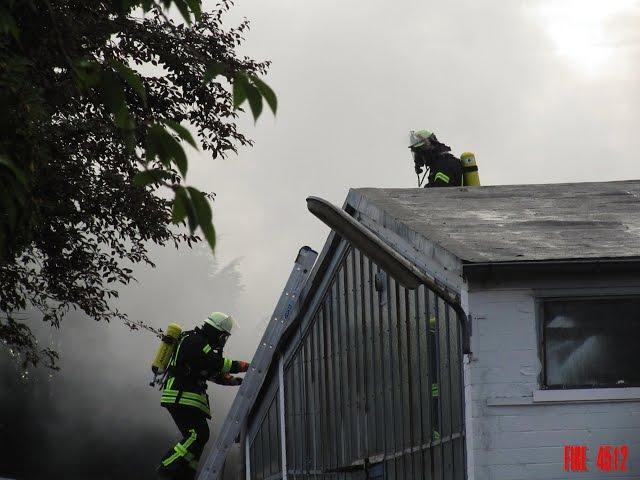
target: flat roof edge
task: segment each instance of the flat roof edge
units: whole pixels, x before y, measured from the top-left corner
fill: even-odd
[[[534,273],[563,273],[567,274],[586,273],[603,273],[640,272],[640,256],[635,257],[605,258],[586,258],[564,259],[534,260],[495,262],[463,262],[463,275],[470,280],[487,280],[498,277],[517,277]]]

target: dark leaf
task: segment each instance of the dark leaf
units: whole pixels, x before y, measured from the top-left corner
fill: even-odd
[[[10,158],[4,155],[0,155],[0,167],[3,167],[11,172],[16,179],[23,185],[27,185],[27,180],[24,174],[14,163]]]
[[[120,15],[125,15],[129,13],[134,4],[140,3],[136,0],[112,0],[112,3],[116,11]]]
[[[197,149],[197,145],[194,139],[189,130],[177,122],[170,120],[166,120],[166,124],[173,130],[177,133],[180,138],[186,141],[195,148]]]
[[[136,174],[132,183],[136,186],[141,187],[148,185],[152,183],[158,183],[164,180],[168,180],[172,178],[172,173],[165,170],[159,169],[148,170],[142,171]]]
[[[176,6],[180,12],[183,18],[187,23],[187,24],[191,24],[192,22],[191,17],[191,13],[188,2],[185,0],[173,0]]]
[[[87,59],[83,59],[75,62],[75,71],[79,78],[80,88],[89,88],[98,85],[101,80],[101,66],[95,62]]]
[[[200,21],[202,19],[201,0],[186,0],[187,3],[191,10],[194,15],[196,21]]]
[[[175,195],[172,210],[172,216],[171,221],[176,224],[182,222],[185,218],[187,214],[187,204],[190,202],[183,187],[178,187],[175,191]]]
[[[5,9],[4,7],[0,7],[0,33],[4,35],[9,33],[13,36],[15,40],[19,40],[20,35],[20,31],[13,17],[10,12]]]
[[[159,155],[157,148],[159,146],[158,137],[158,131],[161,127],[157,124],[153,124],[148,130],[145,144],[145,158],[146,162],[151,162]],[[169,166],[168,163],[166,164],[160,159],[165,166]]]
[[[203,80],[204,84],[207,84],[217,76],[221,74],[226,74],[228,67],[225,63],[220,62],[216,62],[208,66],[205,73]]]
[[[122,129],[127,129],[131,127],[131,121],[122,86],[117,76],[112,71],[104,71],[101,76],[101,88],[103,95],[105,104],[114,116],[115,124]]]
[[[194,207],[197,215],[199,224],[207,223],[211,223],[212,216],[211,209],[208,201],[202,192],[197,189],[193,187],[187,187]]]
[[[112,66],[127,83],[131,86],[141,99],[145,105],[147,101],[145,89],[139,75],[130,68],[124,65],[123,63],[116,60],[110,59],[108,62],[110,66]]]
[[[200,223],[200,227],[206,239],[209,244],[212,251],[216,250],[215,249],[216,241],[216,234],[215,229],[212,222],[204,224]]]
[[[263,81],[258,77],[252,74],[251,79],[253,83],[258,89],[268,104],[274,114],[276,113],[277,109],[277,98],[273,90]]]
[[[172,135],[165,131],[166,135],[163,135],[163,140],[173,162],[175,163],[183,178],[186,177],[188,166],[188,161],[182,145],[174,139]]]
[[[193,205],[190,198],[186,202],[187,215],[188,225],[192,235],[198,225],[198,221],[197,214]]]
[[[171,162],[175,163],[184,178],[187,172],[188,164],[187,158],[183,148],[177,140],[161,125],[155,124],[149,130],[147,138],[146,155],[147,162],[151,161],[157,156],[162,164],[169,168]]]
[[[262,97],[258,89],[254,86],[248,83],[247,82],[246,89],[247,96],[250,106],[255,122],[262,112],[263,106]]]
[[[192,187],[187,187],[191,197],[194,208],[198,217],[198,223],[211,249],[214,250],[216,241],[215,234],[215,230],[212,223],[212,216],[210,204],[204,194],[200,191]]]
[[[233,103],[234,109],[239,108],[242,103],[246,100],[247,96],[247,91],[248,83],[246,75],[242,73],[235,75],[233,86]]]

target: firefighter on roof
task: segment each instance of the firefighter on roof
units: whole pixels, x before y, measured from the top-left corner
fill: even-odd
[[[434,133],[427,130],[410,131],[410,148],[413,155],[416,174],[418,175],[418,186],[422,185],[424,178],[428,175],[428,183],[424,187],[441,187],[470,186],[480,185],[474,154],[467,152],[463,153],[459,159],[450,153],[450,147],[438,141]],[[422,179],[419,178],[424,168],[424,172]]]
[[[206,382],[211,381],[223,385],[239,386],[243,379],[230,374],[246,372],[249,366],[247,362],[231,360],[223,356],[223,349],[234,325],[232,317],[220,312],[214,312],[205,319],[204,324],[190,331],[182,332],[175,343],[175,347],[170,358],[160,404],[168,410],[182,435],[181,441],[171,448],[163,458],[158,469],[159,478],[177,480],[189,480],[194,478],[203,449],[209,438],[209,431],[207,419],[211,418]]]

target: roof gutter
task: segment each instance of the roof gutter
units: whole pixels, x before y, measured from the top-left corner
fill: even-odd
[[[511,278],[520,278],[525,277],[530,279],[532,275],[559,275],[627,273],[636,274],[640,269],[640,257],[630,257],[626,258],[611,258],[540,260],[493,262],[480,262],[476,263],[470,262],[463,264],[463,273],[466,278],[476,281],[504,280]]]
[[[339,235],[364,253],[380,267],[406,288],[413,290],[417,289],[420,285],[424,285],[435,293],[456,312],[461,329],[463,353],[470,354],[470,332],[467,315],[460,303],[460,296],[432,277],[416,267],[415,265],[384,242],[370,230],[342,209],[323,199],[311,196],[306,199],[308,210]]]

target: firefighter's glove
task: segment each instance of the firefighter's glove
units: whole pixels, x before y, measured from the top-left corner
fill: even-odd
[[[238,361],[239,372],[237,373],[242,373],[247,372],[249,367],[249,363],[247,362],[242,361]]]
[[[221,385],[232,386],[237,386],[241,384],[242,383],[242,379],[238,377],[233,376],[229,374],[225,374],[218,377],[217,381],[215,382]]]
[[[242,382],[242,378],[234,376],[228,374],[224,376],[225,383],[226,385],[233,386],[237,386],[241,384]]]

